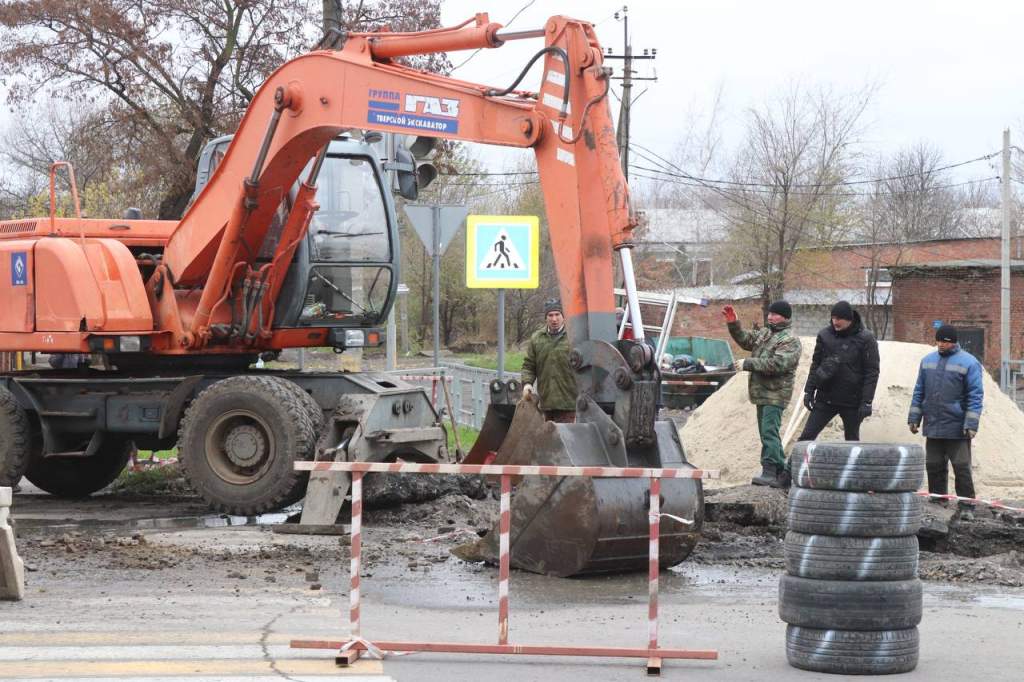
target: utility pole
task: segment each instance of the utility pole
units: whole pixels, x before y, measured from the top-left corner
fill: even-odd
[[[1010,262],[1011,178],[1010,143],[1010,131],[1006,128],[1003,132],[1002,168],[1002,220],[1001,243],[1000,340],[1001,352],[1000,375],[1000,388],[1005,392],[1009,389],[1010,367],[1010,301],[1011,287]]]
[[[642,55],[634,55],[628,28],[628,6],[623,6],[622,10],[614,14],[615,20],[622,20],[624,31],[624,44],[623,54],[619,55],[613,53],[611,48],[607,49],[606,59],[623,59],[623,65],[622,76],[612,78],[622,81],[622,93],[617,131],[617,142],[623,173],[628,182],[629,174],[629,143],[631,119],[631,105],[644,93],[642,92],[634,99],[632,93],[633,81],[655,81],[657,77],[640,77],[634,76],[633,67],[633,60],[652,60],[656,58],[657,48],[644,49]]]

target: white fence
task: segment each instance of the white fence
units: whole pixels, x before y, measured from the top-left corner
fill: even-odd
[[[453,412],[456,423],[478,430],[482,427],[487,408],[490,402],[490,382],[497,378],[497,371],[452,362],[440,367],[406,368],[387,372],[405,381],[424,388],[438,413],[448,413],[441,381],[447,382]],[[505,371],[503,380],[520,379],[519,373]]]

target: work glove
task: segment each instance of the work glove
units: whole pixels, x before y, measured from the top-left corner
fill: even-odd
[[[734,363],[734,367],[735,371],[740,372],[744,371],[744,360],[739,360]]]
[[[809,391],[804,393],[803,404],[808,411],[812,411],[814,408],[814,403],[815,395],[814,391]]]
[[[973,439],[975,436],[977,432],[975,430],[967,429],[964,432],[968,439]]]
[[[723,315],[727,323],[736,322],[738,318],[734,309],[732,305],[725,305],[722,310]]]
[[[863,403],[860,407],[858,413],[861,420],[868,418],[872,415],[872,403]]]
[[[536,396],[536,392],[533,385],[529,383],[524,383],[522,390],[522,398],[528,400],[532,400]]]
[[[912,434],[917,434],[919,430],[919,426],[917,424],[911,423],[910,422],[909,427],[909,428]]]

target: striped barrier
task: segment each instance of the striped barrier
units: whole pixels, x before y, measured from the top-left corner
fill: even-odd
[[[647,658],[647,675],[660,675],[662,659],[718,660],[717,650],[661,649],[658,640],[658,602],[660,522],[662,517],[668,517],[687,525],[693,521],[660,512],[661,478],[708,479],[719,477],[715,470],[626,467],[576,467],[537,465],[477,465],[403,462],[389,463],[354,462],[296,462],[294,468],[300,471],[337,471],[350,473],[352,502],[350,577],[350,637],[344,641],[316,640],[292,640],[290,647],[302,649],[335,649],[337,665],[346,666],[356,661],[364,651],[378,659],[392,652],[425,652],[639,658]],[[513,476],[554,476],[650,479],[648,643],[646,647],[529,646],[509,643],[509,606],[511,495]],[[500,475],[498,644],[431,642],[381,641],[370,642],[362,637],[360,626],[361,517],[363,508],[362,479],[366,473],[445,474]]]
[[[917,495],[923,497],[942,500],[963,502],[971,504],[978,504],[995,509],[1017,513],[1024,513],[1024,508],[1016,507],[1007,505],[999,500],[990,500],[979,498],[970,498],[958,496],[954,494],[942,494],[930,493],[926,491],[918,491]]]

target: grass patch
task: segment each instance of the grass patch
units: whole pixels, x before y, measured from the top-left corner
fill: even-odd
[[[463,452],[466,453],[471,449],[479,434],[479,431],[468,426],[462,425],[458,425],[458,434]],[[454,455],[455,451],[455,440],[449,424],[445,423],[448,437],[448,451]]]
[[[132,471],[126,467],[111,485],[111,492],[132,494],[142,496],[164,494],[181,494],[188,491],[178,466],[173,464],[165,466],[148,468],[137,471]]]
[[[459,361],[471,366],[494,370],[497,370],[497,353],[472,354],[465,354],[456,356]],[[505,371],[514,372],[521,372],[523,361],[525,357],[525,351],[508,350],[505,354]]]

